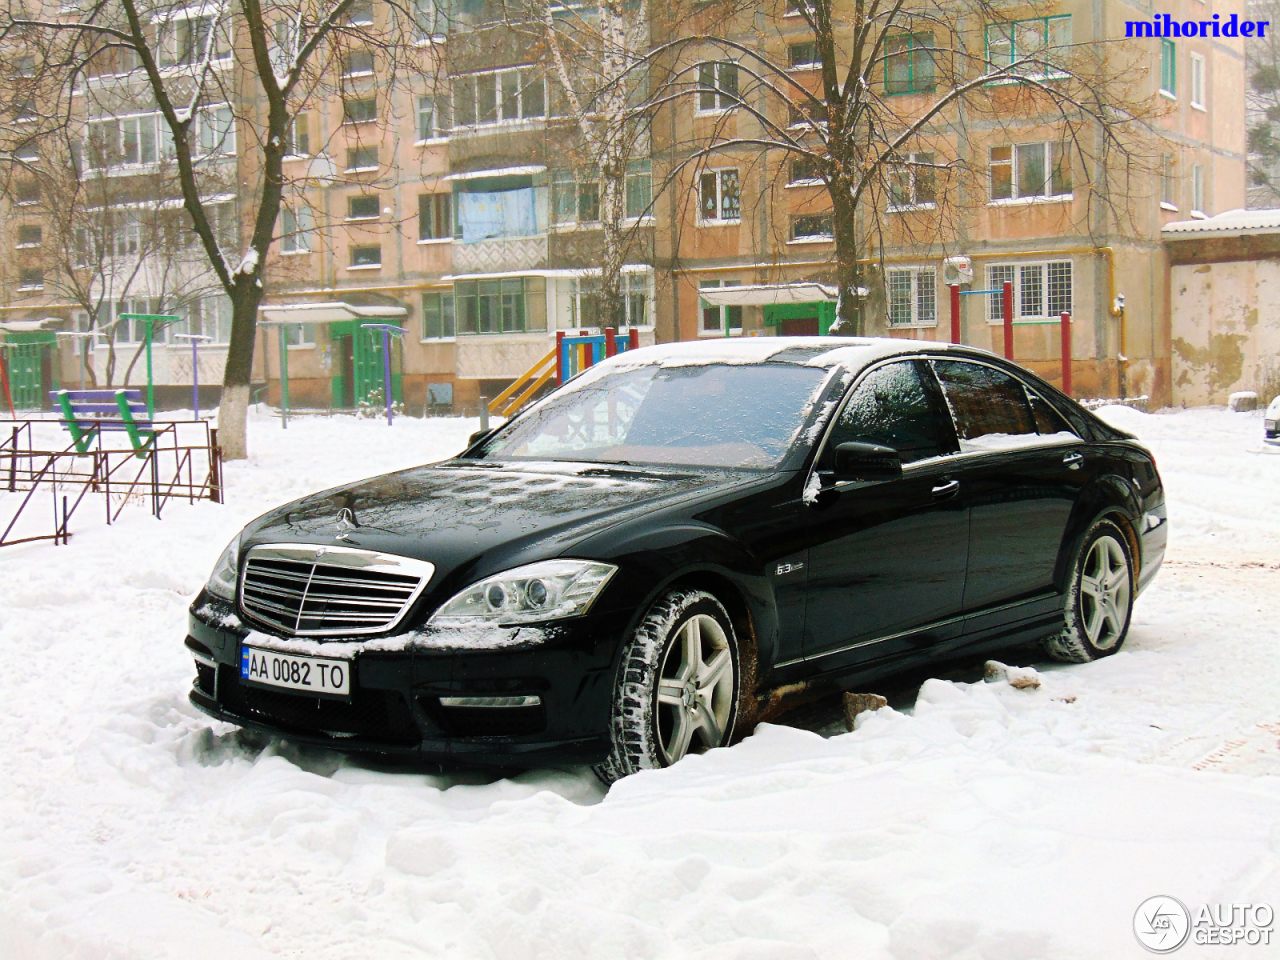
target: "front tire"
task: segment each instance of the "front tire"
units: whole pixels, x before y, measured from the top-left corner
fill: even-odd
[[[594,769],[601,780],[608,784],[640,770],[669,766],[690,753],[699,753],[729,743],[737,720],[741,672],[738,641],[725,607],[711,594],[700,590],[678,589],[667,593],[654,603],[634,631],[625,648],[615,688],[611,727],[612,747],[609,757]]]
[[[1060,661],[1083,663],[1114,654],[1121,648],[1127,636],[1135,594],[1133,561],[1128,539],[1114,522],[1101,518],[1090,528],[1074,556],[1066,601],[1065,626],[1061,633],[1046,640],[1045,647],[1050,656]]]

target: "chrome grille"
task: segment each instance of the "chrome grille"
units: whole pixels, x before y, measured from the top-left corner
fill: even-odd
[[[350,636],[382,632],[394,628],[431,579],[435,566],[425,561],[347,547],[286,544],[265,544],[249,549],[240,582],[240,608],[245,617],[294,636]]]

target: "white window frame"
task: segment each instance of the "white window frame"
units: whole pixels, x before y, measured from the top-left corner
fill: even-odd
[[[720,115],[737,109],[742,97],[737,87],[739,68],[737,61],[729,60],[699,61],[696,66],[697,74],[695,113],[700,116]],[[731,66],[735,75],[735,88],[732,94],[723,86],[723,73]],[[712,87],[703,87],[701,78],[703,70],[707,65],[712,68]],[[703,107],[703,96],[710,92],[715,104],[710,107]]]
[[[984,269],[984,287],[997,291],[987,295],[987,319],[989,326],[1003,323],[1002,286],[1004,279],[1013,281],[1014,322],[1052,322],[1060,320],[1063,304],[1060,298],[1056,305],[1060,309],[1051,311],[1050,296],[1051,273],[1055,270],[1060,273],[1064,267],[1069,276],[1066,311],[1074,313],[1074,261],[1070,260],[1009,261],[987,264]],[[1041,309],[1039,313],[1024,312],[1025,299],[1034,295],[1034,290],[1024,288],[1024,281],[1037,272]],[[1011,276],[1006,275],[1005,271],[1011,271]]]
[[[887,213],[899,213],[917,211],[935,210],[937,206],[936,201],[920,201],[918,190],[919,168],[913,164],[920,163],[936,164],[936,154],[931,151],[909,152],[905,157],[903,163],[893,165],[889,171],[891,177],[901,167],[905,166],[908,179],[911,202],[899,205],[889,202],[886,208]],[[921,161],[919,157],[930,157],[928,161]],[[936,197],[936,180],[934,185]],[[931,173],[937,172],[932,168]]]
[[[1160,206],[1162,210],[1175,212],[1179,210],[1176,168],[1176,158],[1171,155],[1163,155],[1160,173]]]
[[[20,239],[15,244],[15,249],[32,249],[41,247],[43,240],[43,224],[19,224],[16,231],[16,236]],[[34,242],[23,242],[20,240],[21,232],[24,228],[33,226],[41,232],[41,239]]]
[[[1197,163],[1192,165],[1191,174],[1192,186],[1191,215],[1195,218],[1207,218],[1205,195],[1204,169],[1202,164]]]
[[[697,334],[698,338],[724,337],[726,324],[729,310],[733,309],[742,310],[741,306],[737,307],[721,306],[717,307],[704,304],[700,295],[697,316]],[[741,286],[741,281],[716,279],[698,281],[699,290]],[[718,326],[714,329],[704,329],[705,310],[718,310]],[[737,327],[730,327],[729,332],[730,337],[743,335],[745,328],[744,322]]]
[[[310,134],[309,111],[302,111],[291,116],[288,121],[287,141],[286,145],[289,149],[285,159],[311,157],[310,146]],[[306,141],[305,152],[298,152],[299,139],[299,120],[302,120],[301,128]]]
[[[362,271],[381,270],[384,264],[383,254],[380,243],[378,244],[351,244],[348,249],[348,260],[346,268],[349,271]],[[363,249],[372,248],[376,246],[379,251],[379,259],[377,263],[357,264],[353,262],[355,248]]]
[[[697,221],[698,226],[716,226],[741,224],[742,183],[739,167],[723,167],[702,170],[698,173],[696,189]],[[724,217],[724,175],[731,172],[737,180],[738,188],[738,217]],[[702,208],[703,193],[703,178],[709,175],[715,175],[716,201],[716,217],[706,217]]]
[[[454,77],[451,91],[453,128],[462,130],[485,129],[502,126],[511,126],[545,124],[549,111],[548,94],[545,76],[533,65],[527,64],[498,70],[478,71]],[[482,120],[479,102],[478,78],[494,76],[496,120]],[[503,75],[517,73],[518,116],[507,118],[501,116],[503,102],[502,89]],[[543,90],[541,114],[525,116],[525,91],[533,82],[540,83]],[[472,92],[473,100],[471,115],[475,118],[471,124],[459,124],[458,98],[461,94],[460,87]],[[536,79],[527,83],[524,76],[527,72],[534,74]]]
[[[1020,162],[1019,157],[1020,148],[1042,146],[1045,151],[1045,191],[1052,191],[1056,154],[1059,149],[1066,150],[1070,164],[1070,147],[1064,141],[1037,141],[1023,144],[996,144],[988,147],[988,206],[1004,206],[1037,203],[1066,202],[1074,200],[1074,175],[1072,179],[1072,189],[1065,193],[1022,194],[1020,190],[1019,177]],[[1011,166],[1010,178],[1012,197],[998,199],[994,195],[994,178],[992,174],[993,167],[1007,164]],[[992,150],[1005,147],[1010,148],[1010,160],[993,161],[991,156]]]
[[[1190,60],[1189,81],[1190,85],[1189,100],[1191,108],[1207,113],[1206,90],[1206,60],[1202,54],[1193,52],[1189,56]]]
[[[886,290],[885,315],[890,329],[916,328],[920,329],[935,328],[938,322],[938,293],[937,270],[933,265],[886,268]],[[907,321],[894,321],[893,316],[893,287],[895,280],[908,280],[910,317]]]
[[[281,255],[301,255],[311,253],[311,232],[313,228],[310,208],[304,202],[293,206],[281,206],[281,226],[282,232],[280,249]]]
[[[440,97],[435,94],[417,96],[416,131],[418,145],[447,142],[448,138],[441,120]],[[429,126],[430,136],[423,136],[424,128],[423,118],[425,114],[430,114],[430,123],[424,126]]]

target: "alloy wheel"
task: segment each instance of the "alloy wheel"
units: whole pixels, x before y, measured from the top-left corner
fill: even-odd
[[[724,630],[714,617],[704,614],[696,614],[684,623],[668,648],[661,667],[657,689],[657,716],[658,740],[664,763],[671,765],[690,752],[700,752],[722,744],[734,702],[735,684],[733,654]]]
[[[1099,650],[1108,650],[1115,646],[1123,635],[1128,616],[1131,590],[1130,575],[1127,557],[1120,543],[1110,536],[1105,535],[1098,538],[1091,546],[1081,570],[1080,591],[1081,621],[1090,643]]]

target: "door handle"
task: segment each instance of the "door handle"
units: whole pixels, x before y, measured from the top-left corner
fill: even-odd
[[[943,499],[948,498],[954,495],[958,492],[960,485],[959,480],[952,480],[932,488],[932,494],[935,499]]]
[[[1079,469],[1084,459],[1083,454],[1076,452],[1065,454],[1062,462],[1073,470]]]

